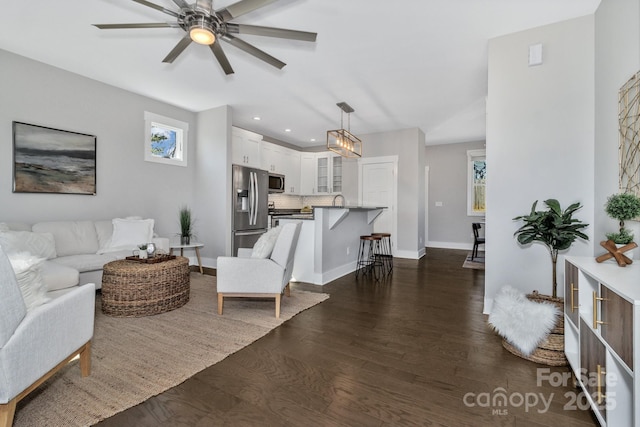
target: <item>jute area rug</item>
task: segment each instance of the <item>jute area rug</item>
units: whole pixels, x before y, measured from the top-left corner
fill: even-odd
[[[87,426],[109,417],[179,384],[203,369],[216,363],[253,342],[295,315],[327,299],[327,294],[291,290],[291,297],[282,297],[280,320],[275,318],[275,306],[273,300],[225,299],[224,313],[221,317],[217,313],[215,277],[191,273],[191,287],[190,300],[185,306],[167,313],[141,318],[115,318],[102,315],[99,294],[96,299],[96,315],[94,337],[92,343],[92,374],[83,379],[76,359],[18,404],[14,427],[50,426]]]
[[[485,254],[483,251],[479,251],[477,256],[471,261],[471,253],[468,254],[463,264],[463,268],[483,270],[485,269]]]

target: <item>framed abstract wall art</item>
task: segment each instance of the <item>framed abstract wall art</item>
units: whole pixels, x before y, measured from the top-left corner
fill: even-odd
[[[51,193],[96,195],[96,136],[13,121],[13,193]]]

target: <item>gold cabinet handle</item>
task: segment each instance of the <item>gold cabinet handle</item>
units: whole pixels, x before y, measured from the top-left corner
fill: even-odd
[[[602,392],[602,376],[606,375],[606,371],[604,370],[600,364],[598,364],[597,367],[597,392],[597,403],[598,405],[602,404],[603,400],[604,400],[605,396]]]
[[[600,320],[598,320],[597,303],[599,301],[604,301],[607,299],[600,297],[599,296],[598,298],[596,290],[593,293],[593,329],[597,329],[599,324],[600,325],[605,324],[605,322]]]
[[[571,312],[574,312],[575,309],[579,309],[578,308],[574,303],[574,293],[578,291],[578,288],[573,285],[575,284],[571,283],[570,286],[571,293],[570,300],[570,304]]]

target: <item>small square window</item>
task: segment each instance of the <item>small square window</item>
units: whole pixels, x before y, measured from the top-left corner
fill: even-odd
[[[148,112],[144,112],[145,124],[145,138],[144,145],[146,161],[187,167],[187,159],[188,123],[180,121]]]

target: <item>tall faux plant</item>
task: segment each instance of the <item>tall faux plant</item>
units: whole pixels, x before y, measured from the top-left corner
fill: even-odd
[[[588,236],[581,231],[589,225],[571,217],[582,206],[578,203],[571,204],[566,210],[562,210],[559,202],[554,198],[543,201],[549,209],[544,211],[536,211],[537,201],[533,202],[530,214],[517,217],[513,220],[521,220],[525,223],[513,234],[521,245],[526,245],[536,241],[543,243],[549,250],[552,262],[552,297],[557,299],[557,260],[559,251],[568,249],[578,237],[588,241]]]

